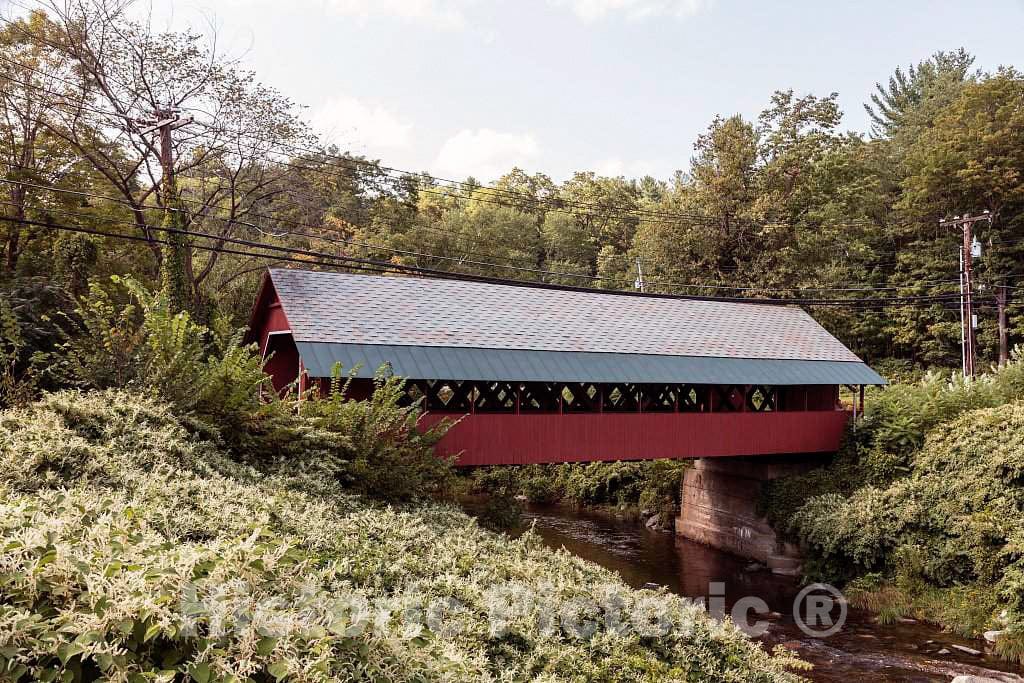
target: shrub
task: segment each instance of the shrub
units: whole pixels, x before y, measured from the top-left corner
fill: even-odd
[[[846,578],[869,571],[878,572],[915,600],[920,610],[980,628],[986,619],[976,616],[980,605],[991,622],[996,595],[1008,602],[1015,623],[1024,623],[1018,588],[1024,556],[1020,529],[1024,526],[1024,401],[972,411],[931,430],[922,449],[911,457],[911,473],[886,487],[864,486],[848,497],[833,494],[814,497],[794,514],[791,526],[827,578]]]
[[[1024,364],[1019,350],[1014,350],[1012,362],[1003,368],[968,382],[955,373],[951,376],[936,372],[927,373],[920,381],[909,384],[896,384],[869,392],[865,416],[853,429],[848,430],[839,454],[829,466],[803,474],[771,481],[765,489],[758,507],[776,528],[786,534],[796,511],[815,496],[834,494],[846,497],[863,486],[883,487],[911,473],[914,455],[922,446],[930,431],[972,410],[996,407],[1015,400],[1024,399]]]
[[[28,402],[37,397],[39,389],[52,388],[46,372],[52,353],[62,338],[64,332],[60,324],[63,318],[53,314],[70,308],[70,297],[61,289],[42,279],[34,278],[19,278],[6,282],[0,282],[0,408]]]
[[[670,594],[631,591],[615,574],[562,552],[549,551],[531,533],[515,540],[484,531],[460,511],[432,504],[406,510],[371,508],[319,476],[309,476],[308,463],[297,460],[267,470],[235,462],[220,446],[195,434],[166,404],[136,392],[66,393],[48,396],[30,407],[0,413],[0,676],[6,680],[304,681],[369,680],[587,680],[796,681],[785,667],[798,664],[791,655],[766,653],[729,624],[715,625],[699,609]],[[583,600],[613,594],[628,609],[650,609],[652,601],[678,621],[693,623],[692,632],[674,631],[656,640],[608,631],[602,621],[591,638],[582,641],[542,627],[537,611],[510,616],[506,633],[491,633],[486,616],[496,609],[494,586],[544,587],[545,600],[530,610],[563,611]],[[393,616],[422,603],[456,598],[464,607],[462,632],[407,630],[403,619],[377,617],[385,605]],[[355,628],[376,619],[377,628]]]
[[[673,518],[678,507],[682,472],[690,463],[680,460],[653,460],[580,463],[479,468],[472,472],[473,486],[478,491],[496,492],[503,489],[526,496],[532,502],[546,503],[560,501],[575,505],[604,506],[631,506],[661,512],[665,519]]]
[[[342,382],[340,366],[335,368],[329,396],[303,403],[303,416],[314,427],[343,439],[347,474],[359,491],[372,497],[394,500],[405,500],[446,492],[452,482],[451,461],[439,458],[433,448],[447,430],[448,425],[444,423],[423,431],[417,426],[422,413],[420,402],[402,407],[399,402],[404,394],[404,380],[389,374],[384,368],[375,375],[373,394],[365,401],[349,400],[346,395],[347,382]]]
[[[399,407],[397,402],[402,393],[402,379],[380,375],[372,398],[364,401],[348,400],[340,377],[335,378],[335,391],[320,400],[302,402],[306,409],[298,415],[294,394],[283,400],[274,390],[255,345],[242,345],[242,333],[213,321],[213,330],[194,321],[188,312],[175,312],[163,294],[152,294],[133,279],[113,278],[113,287],[105,289],[93,282],[89,296],[81,300],[77,311],[80,333],[67,339],[63,371],[67,380],[82,388],[131,388],[168,402],[196,432],[226,445],[237,458],[272,468],[297,458],[318,475],[376,498],[402,500],[437,494],[447,488],[450,464],[434,456],[432,448],[447,428],[443,425],[422,433],[416,428],[421,413],[420,406]]]

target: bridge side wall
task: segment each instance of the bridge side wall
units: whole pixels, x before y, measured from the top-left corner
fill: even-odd
[[[776,454],[809,453],[833,453],[838,449],[849,414],[841,410],[751,413],[653,413],[525,414],[513,415],[480,413],[462,416],[427,414],[421,419],[424,428],[444,419],[459,420],[436,447],[440,455],[457,457],[457,465],[468,466],[673,458],[678,459],[735,456],[766,456]]]

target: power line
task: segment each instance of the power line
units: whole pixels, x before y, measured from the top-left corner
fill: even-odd
[[[721,219],[699,214],[676,212],[656,211],[635,206],[624,207],[605,203],[592,203],[562,198],[540,197],[502,188],[479,186],[472,183],[432,177],[432,179],[451,184],[451,189],[468,188],[473,192],[480,188],[488,197],[456,195],[456,198],[465,198],[508,206],[507,201],[492,201],[493,196],[516,199],[538,207],[564,211],[566,207],[610,213],[614,217],[630,217],[642,220],[678,220],[715,223]],[[603,279],[599,276],[555,271],[494,263],[469,261],[464,259],[372,244],[289,231],[287,234],[350,244],[364,248],[375,249],[412,257],[457,262],[463,265],[503,269],[536,274],[596,281]],[[832,291],[838,292],[871,291],[895,291],[914,288],[914,286],[890,287],[814,287],[778,289],[701,284],[656,282],[685,288],[736,291]],[[283,152],[301,152],[390,173],[401,173],[416,178],[419,174],[358,159],[329,153],[324,150],[293,145]],[[322,174],[338,175],[325,168],[304,166],[290,162],[282,162],[296,168]],[[245,132],[220,129],[237,136],[264,143],[264,139]],[[227,219],[212,215],[213,220],[229,220],[264,232],[260,226],[237,219]],[[325,226],[311,226],[294,222],[282,217],[272,217],[275,221],[286,222],[315,229],[330,229]],[[36,84],[10,79],[26,86],[63,97]],[[1,57],[4,61],[38,73],[43,72],[16,61]],[[95,109],[91,111],[125,120],[124,114]],[[79,88],[80,84],[69,81],[53,74],[45,74],[46,77],[64,81]],[[758,223],[734,217],[732,220],[753,225],[768,225],[772,223]],[[86,106],[82,102],[66,103],[81,108]],[[432,189],[420,187],[418,191],[436,191]],[[247,215],[262,215],[247,211]]]
[[[595,209],[606,213],[612,209],[609,217],[620,218],[626,217],[671,224],[668,218],[692,224],[718,225],[722,219],[700,214],[673,212],[659,212],[633,206],[617,208],[613,205],[589,203],[561,198],[542,198],[505,189],[433,177],[428,175],[431,179],[449,183],[452,187],[441,190],[420,184],[415,191],[517,208],[521,207],[506,201],[496,200],[493,195],[514,197],[521,201],[534,204],[535,209],[543,208],[578,216],[580,211],[565,207],[578,206],[586,210]],[[423,174],[380,165],[379,163],[329,153],[324,150],[293,145],[277,152],[283,155],[299,153],[323,156],[346,164],[362,166],[391,173],[401,173],[408,177],[423,180]],[[305,166],[290,160],[278,162],[287,167],[343,178],[348,178],[326,168]],[[750,226],[785,225],[783,221],[769,222],[758,222],[733,216],[729,220]],[[465,186],[469,191],[484,190],[491,196],[487,197],[463,194],[452,194],[448,191]],[[220,128],[220,131],[252,140],[267,141],[250,133]],[[86,108],[86,110],[121,119],[130,119],[125,114]],[[60,96],[37,85],[11,79],[26,86]],[[861,224],[874,225],[869,221],[859,220],[847,222],[851,225]],[[10,63],[41,73],[29,66],[7,59]],[[208,112],[194,107],[189,109],[213,116]],[[388,175],[388,180],[393,183],[400,180]],[[74,106],[84,107],[81,103],[68,103]],[[192,138],[200,138],[200,134],[191,133]],[[437,230],[428,226],[423,226],[431,230]]]
[[[854,309],[885,304],[933,303],[938,304],[947,302],[958,295],[943,295],[862,299],[812,299],[753,297],[715,297],[673,294],[646,293],[642,294],[628,291],[605,290],[523,281],[390,263],[264,243],[225,236],[167,227],[144,226],[151,230],[212,240],[218,243],[218,249],[225,243],[283,253],[294,256],[304,256],[346,267],[352,264],[380,269],[384,271],[507,285],[581,292],[701,301],[779,305],[795,304],[813,306],[836,306]],[[26,219],[4,218],[15,223],[69,230],[72,226]],[[95,219],[87,214],[56,210],[59,214]],[[141,236],[129,236],[133,240],[142,241],[148,239]],[[107,237],[126,237],[111,232]],[[134,228],[138,227],[135,223],[121,222]],[[116,224],[118,222],[101,219],[105,223]],[[242,255],[251,255],[243,251]]]
[[[452,190],[457,187],[468,188],[471,193],[480,190],[534,204],[536,209],[544,206],[549,210],[562,211],[576,215],[575,211],[565,211],[566,206],[575,206],[587,210],[597,210],[607,213],[614,205],[588,202],[552,197],[539,197],[508,189],[453,180],[427,174],[430,179],[450,185]],[[397,173],[407,177],[424,179],[424,173],[400,169],[346,155],[331,154],[324,149],[316,149],[292,144],[284,149],[273,150],[283,155],[311,154],[351,165],[362,166],[392,174]],[[642,220],[673,219],[683,222],[718,225],[725,217],[716,217],[695,213],[659,211],[632,206],[620,208],[612,213],[613,217],[634,217]],[[46,73],[25,64],[0,56],[4,61],[80,88],[81,84]],[[27,32],[15,23],[8,20],[0,20],[15,28],[25,36],[33,40],[38,40],[58,50],[62,47]],[[752,226],[785,225],[785,221],[774,221],[760,222],[733,216],[729,220]],[[293,168],[343,177],[326,169],[301,166],[290,160],[282,163]],[[218,128],[219,131],[260,142],[270,141],[247,132]],[[469,199],[508,206],[520,207],[508,203],[467,195],[455,195],[456,198]],[[845,223],[849,225],[875,225],[869,219],[856,219]],[[123,114],[93,109],[97,113],[121,119],[128,118]],[[419,187],[417,191],[452,196],[435,188]],[[184,107],[215,119],[214,114],[197,107]],[[24,85],[60,96],[37,85],[11,79]],[[393,182],[397,180],[388,175],[388,179]],[[122,82],[121,87],[131,88]],[[196,122],[207,126],[206,122]],[[193,137],[202,137],[193,133]]]
[[[573,277],[598,281],[611,279],[600,276],[584,274],[577,274],[533,268],[525,268],[493,263],[473,261],[424,252],[398,249],[375,244],[292,231],[285,231],[271,236],[291,235],[385,251],[397,254],[457,263],[461,265],[506,269],[558,277]],[[913,289],[918,285],[909,285],[902,287],[784,288],[746,287],[719,285],[705,285],[656,281],[651,283],[677,287],[715,289],[734,291],[757,291],[761,292],[800,291],[860,292],[893,291],[900,289]],[[110,201],[134,208],[130,202],[122,198],[22,181],[17,181],[0,178],[0,183],[15,185],[86,198]],[[237,223],[248,226],[263,232],[260,226],[243,220],[212,216],[208,216],[215,220]],[[285,220],[289,223],[312,229],[319,229],[308,224]],[[273,218],[253,213],[251,215]],[[933,282],[932,284],[947,284],[942,282]],[[203,204],[195,200],[188,200],[193,202]]]

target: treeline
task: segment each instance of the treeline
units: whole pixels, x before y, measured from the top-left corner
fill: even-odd
[[[959,233],[939,226],[939,219],[989,210],[992,222],[978,225],[984,254],[975,264],[981,362],[997,362],[1021,323],[1014,294],[1023,273],[1024,137],[1024,77],[1011,66],[981,73],[965,51],[941,52],[891,76],[865,106],[873,123],[870,134],[844,133],[836,93],[819,96],[776,91],[755,121],[738,115],[716,118],[696,140],[692,157],[672,179],[604,177],[583,171],[562,182],[514,168],[499,179],[446,180],[393,168],[322,145],[294,104],[192,33],[156,33],[129,20],[118,2],[72,0],[5,23],[0,31],[0,152],[4,171],[0,251],[5,292],[17,290],[0,313],[23,327],[32,319],[32,288],[52,286],[73,297],[86,291],[90,279],[126,272],[157,283],[174,266],[185,306],[200,320],[244,324],[260,270],[272,263],[379,271],[400,266],[609,289],[633,289],[639,262],[648,292],[802,300],[820,321],[868,360],[926,367],[959,365]],[[166,192],[158,147],[148,126],[162,116],[195,120],[173,131],[175,192]],[[1000,342],[997,302],[1005,294],[1008,332]],[[23,333],[17,364],[24,366],[33,349]]]

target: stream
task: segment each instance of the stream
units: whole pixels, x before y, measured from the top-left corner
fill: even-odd
[[[879,625],[871,614],[850,608],[844,627],[836,635],[823,639],[808,638],[797,626],[792,615],[793,600],[801,587],[796,579],[774,575],[765,569],[750,571],[751,562],[663,532],[646,529],[640,522],[566,507],[529,505],[524,511],[520,533],[531,525],[548,546],[565,550],[617,572],[626,583],[638,589],[654,583],[682,596],[707,599],[711,582],[724,582],[727,609],[741,596],[757,596],[764,600],[776,614],[767,633],[759,640],[768,648],[781,644],[796,651],[815,668],[804,675],[816,682],[882,681],[947,682],[958,675],[972,675],[1002,681],[1023,681],[1014,666],[986,654],[975,656],[955,650],[953,644],[984,651],[984,641],[965,639],[921,622]],[[467,510],[472,514],[474,505],[467,503]]]

